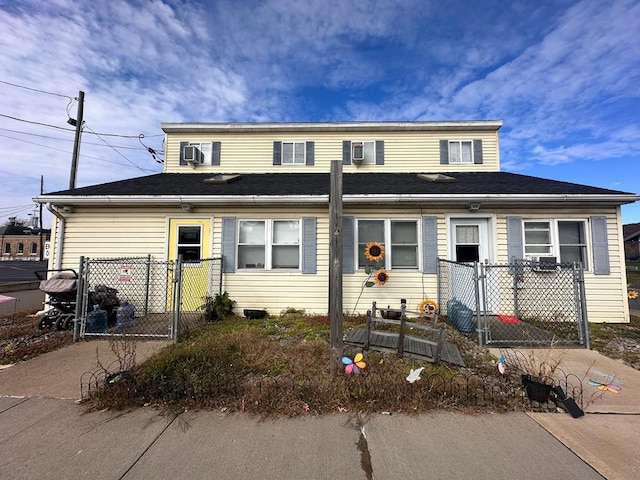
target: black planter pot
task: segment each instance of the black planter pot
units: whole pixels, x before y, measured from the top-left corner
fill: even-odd
[[[267,317],[268,312],[266,310],[256,309],[244,309],[243,313],[246,318],[251,319],[262,319],[266,317]]]
[[[554,385],[549,385],[538,381],[534,379],[531,375],[527,374],[522,374],[522,383],[528,398],[533,401],[536,401],[540,403],[545,403],[549,401],[551,391]]]

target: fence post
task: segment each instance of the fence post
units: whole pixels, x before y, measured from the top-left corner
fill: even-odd
[[[398,356],[402,357],[404,353],[404,340],[406,324],[406,299],[401,299],[401,311],[400,326],[400,330],[398,340]]]
[[[144,311],[144,315],[147,315],[148,311],[149,293],[150,273],[151,259],[151,255],[147,255],[146,271],[145,290]]]
[[[586,298],[582,262],[579,262],[577,268],[574,266],[574,277],[576,280],[573,284],[577,283],[577,285],[580,297],[580,306],[581,316],[580,314],[581,328],[583,329],[585,349],[590,350],[590,341],[588,320]]]
[[[181,321],[181,300],[182,278],[182,254],[179,254],[176,265],[173,282],[174,284],[174,290],[173,294],[174,300],[174,319],[173,323],[174,327],[174,343],[178,343],[180,335]]]
[[[476,309],[476,322],[478,334],[478,346],[481,347],[483,346],[483,338],[481,325],[480,312],[480,283],[479,285],[480,278],[478,274],[478,262],[474,260],[473,265],[473,278],[475,295]]]
[[[84,293],[84,256],[80,256],[79,262],[78,273],[77,289],[76,296],[76,306],[74,322],[74,326],[73,341],[78,342],[80,338],[80,334],[82,311],[83,307]]]

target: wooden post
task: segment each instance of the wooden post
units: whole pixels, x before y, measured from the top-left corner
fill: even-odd
[[[400,330],[398,340],[398,344],[397,348],[398,352],[398,356],[402,357],[404,354],[404,340],[406,324],[406,299],[401,299],[401,309]]]
[[[330,327],[330,369],[336,373],[341,367],[341,359],[343,355],[343,286],[342,279],[343,269],[342,262],[343,258],[342,237],[342,162],[334,159],[331,163],[330,184],[330,221],[329,230],[330,234],[329,263],[329,305]]]

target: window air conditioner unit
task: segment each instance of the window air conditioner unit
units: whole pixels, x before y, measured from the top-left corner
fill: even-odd
[[[352,144],[352,162],[357,165],[359,165],[363,163],[364,159],[364,147],[363,143],[359,142],[360,143],[356,142]]]
[[[551,272],[558,271],[560,267],[557,261],[557,257],[553,256],[539,256],[537,257],[529,257],[529,260],[533,262],[532,266],[532,270],[538,272]]]
[[[184,146],[183,157],[184,161],[194,167],[199,164],[199,152],[197,146]]]

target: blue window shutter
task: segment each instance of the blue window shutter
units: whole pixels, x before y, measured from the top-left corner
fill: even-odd
[[[342,164],[345,165],[350,165],[351,163],[351,141],[343,141],[343,153]]]
[[[506,217],[507,235],[507,247],[508,265],[522,261],[524,255],[522,223],[522,217],[508,216]],[[522,267],[509,267],[509,274],[522,274]]]
[[[310,141],[306,142],[306,165],[314,165],[314,143],[313,141]]]
[[[217,166],[221,165],[220,164],[221,146],[221,142],[217,141],[213,141],[215,142],[212,142],[212,165]]]
[[[482,164],[483,162],[483,156],[482,141],[481,139],[480,139],[473,140],[474,164]]]
[[[354,231],[355,224],[354,217],[350,216],[343,216],[342,228],[343,246],[343,273],[355,273],[355,260],[354,256],[355,240],[355,229]]]
[[[274,141],[273,144],[273,165],[281,165],[281,161],[282,153],[281,155],[282,146],[282,142],[278,141]]]
[[[180,165],[187,165],[186,161],[184,159],[184,148],[189,145],[187,144],[190,142],[180,142],[179,162]]]
[[[610,275],[610,266],[608,246],[607,220],[605,216],[591,216],[591,222],[592,242],[594,265],[594,275]]]
[[[236,217],[222,217],[222,250],[223,264],[222,269],[223,273],[231,273],[235,271],[235,259],[236,237]]]
[[[438,255],[437,228],[437,216],[422,216],[422,231],[423,253],[423,273],[433,274],[437,273]]]
[[[375,147],[376,165],[384,165],[384,141],[380,140],[375,142]]]
[[[302,217],[302,244],[303,248],[302,257],[302,274],[317,274],[317,231],[316,229],[317,221],[316,217]]]
[[[440,140],[440,164],[444,165],[449,164],[449,153],[448,144],[449,144],[448,140]]]

